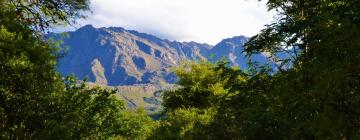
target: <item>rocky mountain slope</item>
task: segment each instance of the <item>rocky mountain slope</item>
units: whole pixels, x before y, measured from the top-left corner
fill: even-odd
[[[176,77],[172,72],[172,68],[179,65],[183,60],[192,60],[197,61],[202,59],[214,62],[222,58],[228,59],[231,65],[236,65],[243,69],[247,68],[248,59],[243,52],[243,46],[249,39],[243,35],[225,39],[214,46],[195,42],[186,42],[170,41],[165,39],[161,39],[155,36],[131,30],[127,30],[119,27],[99,28],[95,28],[91,25],[87,25],[73,32],[68,32],[65,36],[61,34],[50,34],[49,37],[54,37],[54,40],[63,40],[63,47],[67,50],[63,58],[59,59],[59,72],[65,76],[73,74],[80,79],[87,77],[89,81],[89,85],[101,86],[111,88],[116,88],[119,92],[115,95],[119,98],[122,98],[130,109],[143,108],[150,112],[157,112],[161,107],[161,90],[170,89],[175,87]],[[263,62],[267,59],[261,54],[257,55],[253,55],[252,59]]]
[[[68,32],[68,37],[64,37],[59,34],[54,35],[56,39],[62,39],[68,50],[65,56],[59,61],[59,70],[64,75],[74,74],[80,79],[88,77],[90,82],[103,85],[114,86],[124,86],[131,85],[152,84],[161,85],[169,83],[174,83],[176,80],[175,74],[171,73],[171,68],[178,65],[182,60],[196,60],[205,59],[213,62],[223,57],[228,59],[232,64],[246,69],[248,60],[242,52],[244,43],[249,39],[244,36],[238,36],[223,40],[215,46],[193,42],[186,42],[170,41],[165,39],[161,39],[155,36],[131,30],[127,30],[119,27],[99,28],[95,28],[91,25],[87,25],[73,32]],[[264,61],[265,57],[261,54],[253,56],[257,61]]]

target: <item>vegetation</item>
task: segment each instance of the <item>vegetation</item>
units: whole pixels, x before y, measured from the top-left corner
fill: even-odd
[[[127,112],[123,102],[116,99],[113,95],[116,91],[98,88],[90,88],[85,86],[84,82],[80,82],[72,77],[63,78],[56,72],[56,62],[60,54],[57,48],[55,47],[58,43],[41,39],[44,32],[49,27],[56,24],[69,23],[74,18],[78,17],[81,10],[86,10],[88,1],[84,0],[77,0],[55,1],[51,0],[41,1],[1,0],[0,3],[0,139],[105,139],[123,137],[132,139],[145,137],[150,128],[151,124],[150,118],[143,113],[139,112]]]
[[[174,131],[175,139],[196,139],[200,138],[207,139],[360,139],[360,127],[359,123],[360,115],[360,87],[360,65],[359,61],[360,55],[359,29],[360,19],[360,2],[355,0],[269,0],[267,4],[270,10],[278,11],[278,21],[269,25],[259,34],[253,37],[246,45],[245,51],[249,56],[255,53],[265,53],[270,54],[269,65],[259,65],[255,62],[251,62],[252,68],[246,71],[229,67],[223,61],[215,65],[211,65],[203,62],[199,64],[192,64],[180,67],[176,72],[180,79],[179,84],[183,87],[173,91],[169,91],[165,94],[164,101],[165,112],[171,114],[179,111],[196,109],[197,115],[192,115],[195,111],[188,111],[185,116],[191,116],[191,118],[178,117],[180,120],[173,121],[171,115],[162,122],[169,126],[168,130],[186,130],[186,134],[195,134],[200,127],[204,134],[186,135],[179,135]],[[206,123],[196,117],[208,109],[215,110],[214,113],[207,114],[211,121]],[[279,66],[269,70],[270,63],[275,61]],[[186,127],[190,119],[196,121],[191,124],[191,130]]]
[[[81,17],[80,11],[89,9],[87,0],[42,1],[30,1],[0,0],[0,139],[172,139],[360,139],[360,8],[360,1],[356,0],[269,0],[267,4],[269,10],[278,10],[278,20],[268,26],[246,44],[245,52],[250,56],[256,53],[269,53],[269,65],[260,65],[256,62],[250,61],[251,69],[243,70],[236,67],[229,67],[227,62],[223,61],[213,64],[203,61],[198,63],[186,62],[174,71],[179,76],[178,89],[165,91],[163,97],[164,112],[159,121],[154,122],[142,111],[133,112],[125,110],[124,104],[112,95],[116,92],[98,87],[90,88],[72,77],[62,78],[55,69],[59,54],[53,42],[41,40],[41,34],[50,26],[63,23],[70,23],[71,19]],[[274,62],[278,65],[275,69],[268,66]]]

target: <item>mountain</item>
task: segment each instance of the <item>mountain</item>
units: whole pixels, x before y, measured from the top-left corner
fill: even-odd
[[[214,62],[219,59],[224,57],[229,59],[231,65],[236,65],[243,69],[247,68],[248,59],[242,51],[244,43],[248,42],[248,38],[244,36],[238,36],[222,40],[222,41],[214,46],[195,42],[186,42],[170,41],[166,39],[161,39],[156,36],[132,30],[128,30],[119,27],[99,28],[95,28],[91,25],[87,25],[73,32],[68,32],[68,37],[61,36],[60,34],[53,34],[55,39],[61,39],[68,50],[65,56],[59,60],[59,71],[64,75],[74,74],[80,79],[88,77],[89,81],[97,84],[111,86],[125,86],[130,85],[153,84],[161,85],[176,82],[176,76],[171,72],[171,68],[178,65],[182,60],[198,60],[202,59]],[[265,61],[265,56],[259,54],[252,56],[255,60]]]
[[[170,41],[166,39],[162,39],[152,35],[132,30],[127,30],[120,27],[95,28],[89,24],[73,32],[67,32],[65,36],[62,34],[50,34],[46,37],[52,37],[56,40],[61,40],[66,51],[64,57],[60,59],[58,69],[63,76],[74,74],[80,79],[88,78],[90,85],[102,86],[110,88],[116,88],[119,92],[116,96],[125,100],[127,104],[128,108],[144,108],[150,112],[155,112],[161,108],[161,103],[162,99],[160,95],[162,90],[169,89],[176,87],[175,83],[177,79],[175,75],[171,72],[173,67],[177,66],[184,60],[192,60],[197,61],[202,59],[214,62],[222,58],[228,59],[231,65],[236,65],[243,69],[248,69],[248,59],[243,52],[243,45],[250,39],[244,36],[237,36],[225,39],[213,46],[208,44],[193,42],[188,42]],[[251,56],[252,59],[261,62],[265,62],[266,57],[261,54]]]

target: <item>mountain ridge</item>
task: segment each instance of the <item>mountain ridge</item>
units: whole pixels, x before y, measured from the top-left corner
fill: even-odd
[[[64,75],[74,74],[81,79],[88,77],[90,81],[98,84],[112,86],[118,86],[142,84],[164,84],[168,83],[172,84],[176,82],[176,76],[171,72],[171,68],[178,65],[182,61],[186,60],[197,61],[201,59],[214,62],[223,57],[227,58],[231,65],[236,65],[243,69],[247,68],[248,59],[243,52],[243,46],[250,38],[243,36],[237,36],[224,39],[215,45],[211,45],[204,43],[198,43],[194,41],[186,42],[173,41],[159,38],[154,35],[143,33],[133,30],[127,30],[121,27],[106,27],[96,28],[91,25],[85,25],[77,30],[68,33],[70,37],[68,38],[63,37],[59,34],[51,34],[57,39],[63,40],[63,46],[68,46],[69,50],[65,56],[59,60],[59,72]],[[265,61],[265,56],[259,54],[251,57],[257,58],[261,61]]]

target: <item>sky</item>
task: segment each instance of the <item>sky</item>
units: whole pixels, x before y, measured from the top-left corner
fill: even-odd
[[[135,30],[146,33],[152,34],[164,39],[183,41],[194,41],[202,43],[215,44],[221,41],[222,39],[240,35],[244,35],[249,37],[254,35],[264,28],[264,24],[270,24],[273,20],[274,12],[268,12],[265,6],[265,1],[259,2],[256,0],[90,0],[90,7],[92,12],[85,20],[81,20],[73,27],[78,28],[87,24],[91,24],[96,27],[122,27],[129,30]],[[66,27],[67,30],[74,30]]]

